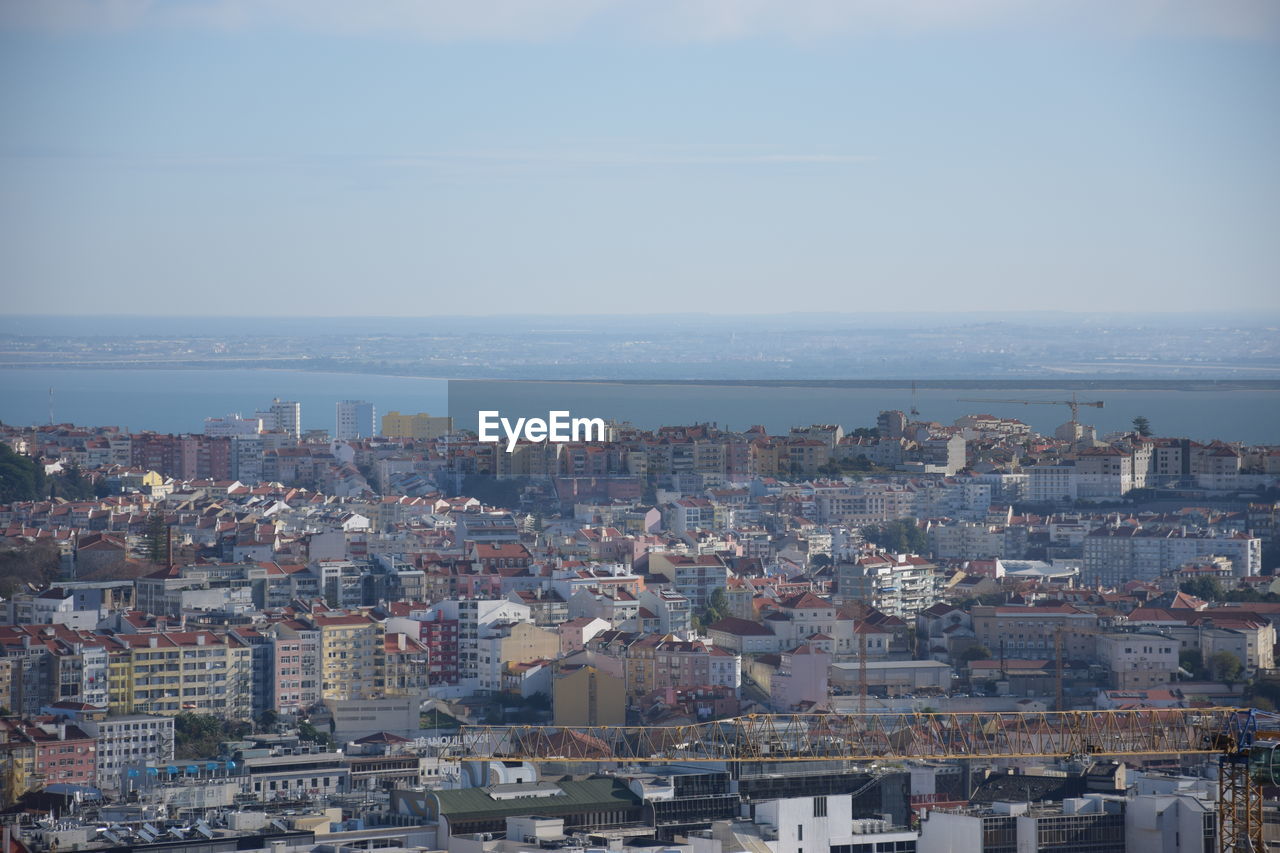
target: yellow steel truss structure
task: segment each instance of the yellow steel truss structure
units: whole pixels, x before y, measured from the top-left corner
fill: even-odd
[[[1092,755],[1107,757],[1153,757],[1198,754],[1219,756],[1219,851],[1262,852],[1262,791],[1248,773],[1249,740],[1239,730],[1249,711],[1225,708],[1092,711],[759,715],[681,726],[463,726],[444,756],[460,760],[499,760],[541,763],[789,762],[1047,758]]]
[[[869,761],[1098,756],[1150,756],[1222,753],[1215,740],[1237,708],[1088,711],[754,715],[690,725],[663,727],[627,726],[462,726],[450,754],[459,759],[558,762],[650,763],[655,762]]]

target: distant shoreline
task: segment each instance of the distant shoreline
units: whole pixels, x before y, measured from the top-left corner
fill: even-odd
[[[920,390],[965,389],[1095,390],[1100,391],[1133,390],[1176,391],[1225,391],[1236,390],[1257,391],[1280,390],[1280,379],[1241,380],[1237,379],[1094,379],[994,379],[874,379],[852,380],[825,379],[807,380],[701,380],[656,379],[652,380],[607,379],[593,380],[552,379],[542,380],[518,380],[494,379],[481,381],[508,381],[561,382],[579,384],[624,385],[725,386],[734,387],[863,388],[909,389],[915,387]]]
[[[1205,378],[1201,379],[1123,378],[1012,378],[920,379],[898,378],[868,379],[833,379],[609,378],[538,378],[496,375],[444,375],[323,365],[310,360],[282,359],[278,362],[254,359],[241,362],[143,362],[121,363],[101,362],[24,364],[0,363],[0,377],[7,370],[112,370],[129,371],[160,370],[183,371],[270,371],[361,376],[391,377],[436,381],[557,383],[588,385],[867,389],[978,390],[1149,391],[1280,391],[1280,379]]]

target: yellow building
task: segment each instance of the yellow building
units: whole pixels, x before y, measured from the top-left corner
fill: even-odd
[[[426,413],[407,415],[394,410],[385,414],[382,419],[382,433],[383,437],[422,440],[435,439],[453,432],[453,418],[445,416],[434,417]]]
[[[532,623],[519,622],[512,625],[507,635],[501,638],[498,654],[501,662],[525,663],[537,660],[553,660],[559,656],[560,648],[560,638],[558,632],[540,627]]]
[[[321,669],[322,699],[366,699],[385,695],[385,645],[383,625],[366,615],[318,613],[311,616],[310,620],[321,633]]]
[[[554,724],[560,726],[620,725],[625,723],[626,704],[624,686],[622,679],[589,665],[563,667],[555,674],[553,685],[553,702]]]
[[[245,719],[252,715],[253,664],[251,648],[236,639],[206,631],[195,631],[111,636],[106,643],[108,654],[108,709],[110,714],[155,714],[171,716],[187,711],[215,715],[230,719]]]
[[[35,777],[36,749],[34,742],[12,739],[4,728],[0,726],[0,807],[8,807],[32,787],[32,781]]]
[[[19,706],[14,700],[13,690],[14,686],[14,664],[12,660],[0,658],[0,706],[9,709]]]

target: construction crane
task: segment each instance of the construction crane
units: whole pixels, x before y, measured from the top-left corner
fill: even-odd
[[[1280,784],[1280,715],[1252,710],[1242,710],[1230,716],[1213,742],[1220,752],[1219,763],[1218,853],[1263,853],[1266,849],[1263,829],[1262,786]]]
[[[1091,407],[1100,409],[1104,407],[1104,401],[1078,401],[1074,391],[1070,400],[1037,400],[1015,399],[965,398],[959,398],[957,402],[973,402],[1033,405],[1041,404],[1046,405],[1065,405],[1071,408],[1071,423],[1079,423],[1078,413],[1081,406]]]
[[[1262,853],[1262,785],[1280,782],[1280,717],[1233,707],[1084,711],[758,715],[672,727],[588,725],[583,727],[463,725],[440,757],[460,761],[517,761],[547,764],[602,763],[607,764],[797,762],[1063,758],[1082,756],[1116,757],[1219,756],[1219,853]]]
[[[859,631],[859,659],[858,682],[858,713],[866,713],[869,689],[867,660],[868,652],[868,639],[864,620]]]

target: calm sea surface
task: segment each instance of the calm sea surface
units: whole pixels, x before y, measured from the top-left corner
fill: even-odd
[[[474,424],[474,408],[495,408],[525,415],[531,407],[552,403],[577,415],[626,420],[643,427],[710,420],[736,430],[760,423],[774,433],[799,424],[839,423],[848,428],[874,424],[876,414],[883,409],[908,409],[913,401],[908,389],[668,385],[555,384],[552,389],[532,382],[525,392],[517,382],[493,385],[494,398],[481,382],[465,393],[450,394],[446,380],[407,377],[280,370],[0,369],[0,422],[24,425],[47,423],[52,387],[54,420],[85,425],[116,425],[136,431],[201,432],[204,418],[267,408],[273,396],[301,402],[304,428],[334,429],[335,402],[351,398],[374,402],[380,415],[388,411],[446,413],[452,400],[460,425]],[[1089,390],[1079,394],[1080,400],[1104,400],[1105,409],[1081,408],[1081,421],[1095,425],[1101,433],[1128,428],[1134,416],[1147,416],[1157,435],[1242,441],[1253,444],[1280,444],[1280,392],[1272,390],[1164,390]],[[1046,434],[1070,417],[1066,406],[963,401],[959,398],[1070,399],[1070,392],[1047,390],[920,389],[917,399],[922,418],[947,423],[966,413],[983,412],[1020,419]]]

